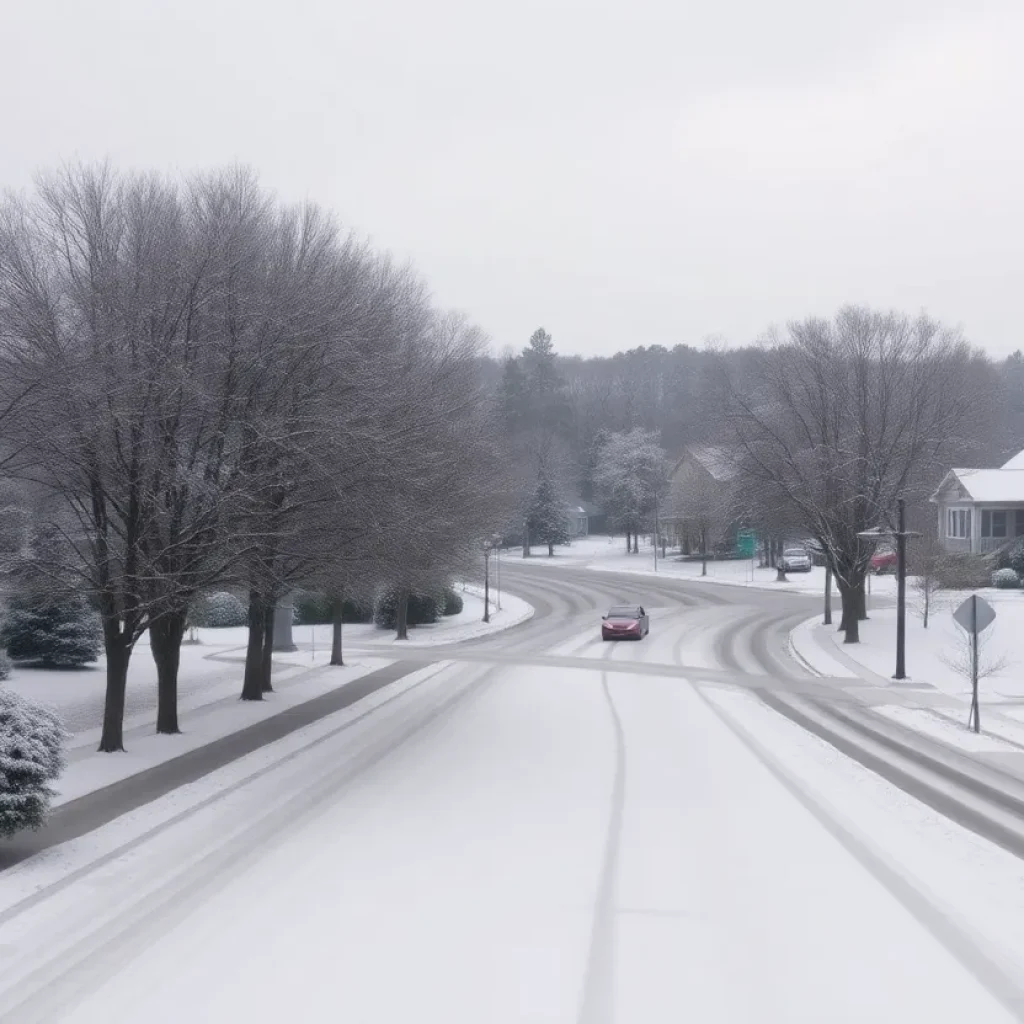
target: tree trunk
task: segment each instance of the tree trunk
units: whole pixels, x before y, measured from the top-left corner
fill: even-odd
[[[121,633],[119,622],[109,626],[104,625],[104,643],[106,658],[106,685],[102,732],[98,752],[120,752],[124,750],[123,739],[123,724],[128,667],[132,648]]]
[[[523,549],[522,554],[524,558],[530,557],[531,553],[529,530],[528,522],[524,521],[523,534]]]
[[[251,588],[249,595],[248,622],[248,641],[241,700],[262,700],[263,689],[262,682],[262,664],[264,637],[266,632],[265,601],[257,589]]]
[[[824,613],[824,625],[832,625],[832,571],[830,566],[826,564],[825,571]]]
[[[548,544],[548,557],[552,557],[554,553],[554,543],[549,541]]]
[[[396,639],[401,640],[408,640],[408,608],[409,594],[408,590],[402,590],[398,596],[397,609],[396,634]]]
[[[638,554],[639,552],[639,544],[638,533],[634,531],[633,538],[633,553]]]
[[[183,608],[159,617],[149,627],[151,651],[157,671],[158,704],[156,730],[158,734],[176,734],[180,732],[178,720],[178,678],[181,646],[186,626],[187,608]]]
[[[707,575],[707,563],[708,561],[707,554],[706,531],[701,531],[701,545],[702,567],[701,575],[702,577]]]
[[[343,595],[335,595],[332,604],[332,647],[330,665],[343,666],[342,637]]]
[[[631,533],[627,529],[626,534],[626,548],[627,554],[632,554],[632,544]]]
[[[927,629],[929,624],[930,602],[931,580],[925,576],[923,582],[923,598],[924,602],[923,615],[923,628]]]
[[[845,633],[844,640],[845,644],[859,643],[859,625],[864,598],[864,584],[862,579],[859,584],[850,585],[842,582],[838,583],[842,602],[842,614],[840,629]]]
[[[263,693],[273,692],[272,681],[272,655],[274,647],[274,630],[276,607],[276,601],[268,601],[265,606],[264,613],[264,627],[263,646],[261,654],[261,688]]]

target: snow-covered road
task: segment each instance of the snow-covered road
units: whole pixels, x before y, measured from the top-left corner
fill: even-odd
[[[641,644],[603,644],[569,578],[558,586],[579,611],[500,642],[505,653],[532,636],[535,651],[574,657],[572,668],[463,661],[398,682],[392,692],[312,728],[307,745],[220,792],[169,795],[139,815],[178,812],[177,821],[110,853],[62,883],[56,868],[42,890],[0,909],[0,1019],[6,1022],[237,1021],[631,1024],[666,1022],[990,1022],[1015,1020],[1024,957],[1021,862],[945,821],[912,815],[883,782],[775,716],[743,690],[722,682],[722,670],[769,673],[750,607],[721,606],[714,614],[751,643],[737,650],[693,636],[710,632],[706,606],[652,598],[652,636]],[[32,883],[31,861],[0,877],[0,890]],[[988,888],[975,890],[963,864],[978,865]]]

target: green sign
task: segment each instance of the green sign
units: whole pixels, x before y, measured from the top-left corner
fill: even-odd
[[[756,535],[753,531],[746,530],[738,532],[736,540],[736,548],[738,556],[744,558],[753,558],[756,552],[757,541]]]

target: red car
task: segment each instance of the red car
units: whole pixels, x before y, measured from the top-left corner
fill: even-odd
[[[632,639],[640,640],[649,633],[649,617],[641,606],[615,606],[603,617],[602,628],[602,640]]]
[[[892,548],[879,548],[872,556],[870,560],[870,570],[876,574],[893,573],[897,572],[897,554]]]

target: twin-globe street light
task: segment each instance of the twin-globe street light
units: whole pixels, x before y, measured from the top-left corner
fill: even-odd
[[[906,615],[906,542],[908,538],[920,536],[917,532],[906,530],[905,507],[905,499],[899,498],[897,502],[898,508],[898,525],[896,531],[877,528],[871,530],[858,532],[857,536],[861,539],[878,540],[884,537],[894,538],[896,542],[897,566],[897,619],[896,670],[893,679],[902,680],[906,679],[905,664]]]

